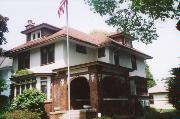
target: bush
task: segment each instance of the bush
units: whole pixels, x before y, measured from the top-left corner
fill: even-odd
[[[11,76],[16,77],[25,75],[32,74],[34,72],[27,70],[18,70]]]
[[[38,90],[36,89],[30,89],[23,91],[23,93],[17,96],[13,101],[10,108],[12,111],[19,110],[24,110],[28,109],[26,110],[33,112],[42,113],[43,115],[44,111],[44,102],[46,98],[46,95]]]
[[[11,112],[7,112],[0,118],[3,119],[41,119],[40,116],[41,115],[35,112],[31,112],[26,110],[21,111],[23,110],[18,110],[16,111]]]

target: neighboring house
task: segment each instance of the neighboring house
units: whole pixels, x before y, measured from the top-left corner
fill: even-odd
[[[173,109],[173,108],[172,104],[169,103],[168,96],[167,84],[166,83],[161,81],[162,82],[158,82],[157,85],[149,89],[148,88],[148,92],[150,97],[150,106],[157,109]]]
[[[106,34],[98,33],[91,35],[81,32],[72,28],[68,28],[70,40],[70,67],[71,81],[70,85],[71,89],[71,109],[76,110],[83,109],[84,105],[90,105],[97,113],[108,114],[133,114],[135,110],[136,100],[132,97],[137,97],[138,99],[143,101],[148,99],[147,92],[147,81],[145,77],[145,65],[144,61],[147,59],[151,59],[152,57],[141,52],[133,48],[132,41],[124,38],[122,33]],[[66,35],[67,27],[58,28],[45,23],[35,26],[32,21],[28,21],[29,24],[26,26],[26,30],[21,32],[26,35],[27,42],[10,50],[7,52],[13,59],[13,69],[18,70],[27,69],[33,72],[32,74],[25,75],[17,77],[12,77],[12,89],[14,93],[12,95],[16,96],[24,91],[22,90],[34,87],[47,94],[47,101],[45,102],[46,112],[53,112],[58,110],[63,111],[67,110],[68,106],[67,71],[67,56]]]
[[[1,78],[5,80],[8,87],[7,88],[7,89],[2,92],[1,91],[1,95],[3,95],[9,97],[10,95],[10,83],[11,83],[10,79],[11,75],[12,67],[13,60],[7,57],[1,56],[0,57],[0,70],[2,78],[1,76]]]

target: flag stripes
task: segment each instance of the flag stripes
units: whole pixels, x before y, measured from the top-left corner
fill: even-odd
[[[66,3],[67,5],[67,0],[62,0],[60,3],[60,5],[58,11],[59,19],[61,15],[64,14],[64,10]]]

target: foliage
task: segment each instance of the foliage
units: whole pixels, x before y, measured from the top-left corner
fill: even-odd
[[[171,78],[169,78],[171,79],[167,81],[168,85],[168,94],[169,102],[173,104],[174,107],[178,110],[180,110],[180,87],[179,89],[180,85],[180,79],[179,81],[180,77],[180,68],[174,68],[173,67],[172,72],[173,77]]]
[[[16,77],[25,75],[32,74],[32,72],[28,70],[17,70],[13,75],[13,77]]]
[[[167,110],[159,111],[155,110],[157,109],[149,108],[145,113],[143,117],[137,118],[140,119],[178,119],[179,117],[178,112],[176,110],[166,111]]]
[[[149,44],[147,43],[152,43],[152,41],[157,39],[158,36],[156,32],[155,21],[158,20],[166,20],[167,18],[171,18],[171,19],[175,18],[176,8],[174,7],[177,1],[178,0],[85,0],[85,2],[92,8],[90,9],[96,13],[97,13],[106,18],[106,23],[116,28],[120,32],[121,32],[127,37],[132,36],[134,41],[135,40],[141,41],[144,43]]]
[[[33,112],[42,113],[43,115],[44,109],[44,102],[46,98],[46,95],[45,94],[41,92],[36,89],[30,89],[23,91],[23,93],[17,96],[13,101],[11,105],[11,110],[15,111],[16,110],[22,110],[29,109],[27,110]]]
[[[10,104],[9,97],[2,95],[0,95],[0,119],[1,119],[3,114],[7,111],[9,111]]]
[[[176,27],[180,32],[180,19],[176,25]],[[180,15],[180,1],[179,4],[177,8],[178,10],[178,15]]]
[[[6,81],[3,79],[2,75],[2,71],[0,71],[0,95],[1,93],[2,92],[7,89],[8,85],[7,87]]]
[[[2,43],[7,43],[5,36],[4,38],[4,33],[7,33],[8,32],[7,23],[7,21],[10,19],[7,17],[5,17],[0,14],[0,45],[2,45]]]
[[[7,112],[0,118],[3,119],[41,119],[40,116],[40,114],[36,112],[33,112],[25,110],[17,110],[12,112]]]
[[[146,78],[150,79],[147,81],[147,87],[150,88],[156,85],[156,83],[151,72],[150,71],[149,65],[146,63],[145,64],[145,68]]]

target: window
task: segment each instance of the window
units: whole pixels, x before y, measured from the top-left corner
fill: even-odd
[[[40,38],[41,36],[40,32],[38,32],[37,37]]]
[[[136,60],[136,56],[132,55],[131,56],[132,68],[133,69],[135,69],[136,71],[137,67]]]
[[[114,61],[115,65],[119,65],[119,57],[118,52],[115,52],[114,55]]]
[[[152,94],[149,95],[150,100],[150,104],[154,104],[154,98]]]
[[[41,48],[41,65],[48,64],[54,62],[54,44],[52,44]]]
[[[25,85],[21,85],[21,94],[25,89]]]
[[[41,77],[41,91],[46,94],[47,94],[47,78],[45,77]]]
[[[17,86],[16,89],[16,95],[19,95],[20,93],[20,86]]]
[[[26,84],[26,89],[30,89],[30,84]]]
[[[101,48],[99,48],[98,51],[98,58],[103,57],[105,57],[105,47]]]
[[[86,48],[87,47],[76,44],[76,52],[82,53],[85,54],[87,53]]]
[[[18,68],[19,70],[24,69],[29,69],[30,65],[30,52],[28,51],[26,52],[25,52],[21,54],[19,54],[18,59]]]
[[[36,37],[36,34],[33,34],[33,39],[37,38]]]

